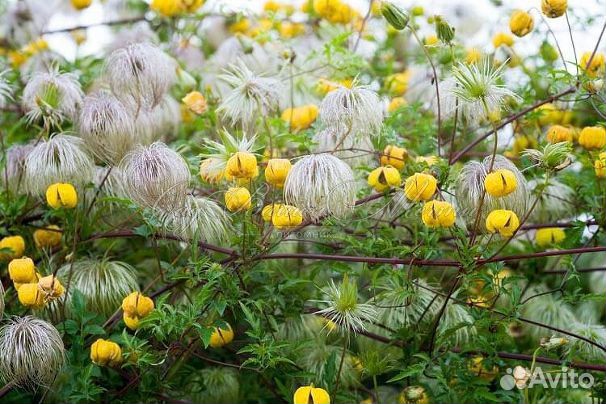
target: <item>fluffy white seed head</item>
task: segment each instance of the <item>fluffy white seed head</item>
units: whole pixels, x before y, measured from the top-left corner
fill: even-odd
[[[66,301],[68,308],[73,295],[73,291],[78,290],[85,298],[87,310],[100,314],[105,317],[111,316],[120,306],[124,297],[130,293],[139,289],[136,269],[124,262],[92,259],[84,259],[73,263],[69,263],[61,267],[57,273],[57,278],[69,280],[69,290]]]
[[[141,107],[153,108],[160,103],[163,97],[176,79],[176,63],[157,47],[148,43],[135,43],[113,51],[108,57],[104,68],[106,79],[110,85],[112,92],[124,103],[135,106],[137,111]]]
[[[161,207],[165,209],[183,206],[190,178],[190,172],[186,162],[182,156],[168,147],[163,143],[157,142],[147,146],[139,146],[125,156],[120,165],[123,176],[125,191],[131,199],[142,207],[154,208]]]
[[[170,136],[174,136],[178,130],[181,120],[181,114],[180,105],[174,98],[167,95],[163,97],[162,101],[154,108],[151,111],[149,115],[151,126],[151,130],[153,137],[153,141],[160,140]]]
[[[369,136],[378,136],[383,122],[383,109],[379,98],[376,92],[365,86],[359,85],[354,85],[351,89],[344,86],[340,86],[327,94],[321,103],[319,109],[319,117],[321,121],[326,127],[337,128],[339,132],[352,135],[358,133]]]
[[[128,27],[123,28],[117,31],[111,43],[106,48],[107,53],[110,53],[118,49],[127,47],[132,44],[137,43],[145,43],[147,42],[152,43],[156,41],[157,37],[150,27],[148,22],[143,21]]]
[[[219,76],[219,79],[226,83],[231,89],[222,100],[217,111],[231,121],[232,124],[240,123],[246,128],[253,124],[258,116],[266,114],[278,108],[282,87],[281,83],[277,78],[260,76],[255,74],[246,66],[242,60],[238,60],[236,64],[230,66],[225,73]]]
[[[541,191],[539,200],[532,213],[531,219],[540,223],[546,223],[556,221],[570,216],[574,209],[575,191],[571,188],[555,179],[550,179],[548,185]],[[534,180],[528,181],[528,186],[533,200],[538,194],[538,189],[542,187],[544,179]]]
[[[94,172],[94,162],[90,155],[86,152],[83,140],[74,136],[58,134],[48,140],[42,141],[31,150],[25,161],[25,183],[27,191],[33,195],[43,195],[49,185],[59,182],[66,182],[78,185],[84,185],[93,180]]]
[[[456,199],[461,217],[464,218],[469,226],[473,226],[484,190],[484,181],[489,172],[492,156],[488,156],[481,162],[472,161],[465,164],[458,176],[456,183]],[[500,197],[494,197],[487,193],[484,196],[484,201],[482,205],[482,212],[480,218],[480,226],[482,226],[487,216],[492,210],[499,209],[505,209],[514,211],[521,218],[525,214],[528,200],[528,186],[524,176],[512,162],[503,156],[497,155],[494,161],[493,170],[506,169],[514,173],[517,181],[517,186],[515,190],[508,195]]]
[[[303,213],[305,217],[316,222],[326,215],[341,217],[353,210],[356,196],[356,182],[351,168],[341,160],[329,154],[324,153],[305,156],[295,163],[289,172],[284,187],[284,195],[286,203],[298,207]]]
[[[424,321],[431,321],[440,309],[440,306],[435,298],[435,294],[428,290],[429,286],[424,280],[418,280],[422,287],[415,286],[391,278],[384,287],[384,291],[379,294],[376,300],[372,299],[368,304],[376,304],[382,324],[397,329],[411,326],[416,324],[420,321],[422,316]]]
[[[0,73],[0,108],[5,108],[13,99],[13,91],[12,87],[6,78],[6,76],[9,70],[5,70]]]
[[[31,123],[36,122],[43,119],[46,126],[59,125],[66,118],[73,120],[77,117],[77,112],[82,100],[83,94],[79,83],[75,75],[71,73],[61,73],[55,69],[49,70],[51,71],[34,73],[28,81],[23,91],[22,100],[22,104],[23,108],[26,113],[27,120]]]
[[[5,305],[5,301],[4,299],[5,295],[5,291],[3,286],[1,282],[0,283],[0,319],[2,319],[4,313]]]
[[[136,142],[133,124],[134,117],[120,100],[107,91],[97,91],[85,97],[83,101],[78,122],[78,130],[80,135],[84,140],[89,150],[102,161],[107,162],[113,165],[117,164]]]
[[[522,316],[531,320],[558,328],[563,329],[569,329],[570,325],[575,323],[576,319],[571,307],[553,294],[544,294],[550,289],[544,285],[536,285],[530,287],[523,296],[523,300],[530,299],[523,304],[521,312]],[[535,341],[539,341],[543,337],[550,337],[554,332],[548,329],[530,324],[525,324],[524,326],[527,332]]]
[[[215,243],[225,241],[231,226],[229,218],[223,209],[215,202],[207,198],[188,195],[182,207],[166,210],[158,209],[159,218],[165,231],[171,234],[177,235],[185,240],[204,240]]]
[[[11,317],[0,328],[0,378],[3,384],[13,382],[19,387],[34,390],[40,387],[50,387],[64,363],[64,346],[60,335],[54,326],[44,321],[31,316],[24,317]]]
[[[446,306],[437,329],[437,335],[444,338],[443,343],[452,346],[463,346],[470,343],[477,334],[477,330],[473,323],[474,323],[474,319],[465,306],[451,302],[449,302]],[[439,302],[440,308],[443,303],[443,301]],[[447,333],[451,334],[446,336]],[[457,330],[453,332],[452,330]]]
[[[26,144],[24,145],[12,145],[6,152],[4,166],[0,173],[0,183],[4,184],[4,186],[10,186],[11,190],[19,192],[19,184],[24,180],[25,162],[28,155],[35,147],[31,144]]]
[[[606,361],[606,352],[587,342],[579,339],[566,336],[566,338],[572,339],[567,347],[575,359],[579,356],[583,359],[591,362],[595,361],[603,363]],[[599,324],[595,324],[579,321],[575,321],[570,330],[574,334],[582,336],[594,342],[603,347],[606,347],[606,326]]]

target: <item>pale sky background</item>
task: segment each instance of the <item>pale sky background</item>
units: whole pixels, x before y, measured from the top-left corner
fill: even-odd
[[[460,14],[471,15],[465,21],[475,21],[482,29],[472,36],[463,33],[465,26],[459,28],[457,40],[465,39],[465,44],[471,46],[489,47],[491,35],[497,31],[508,31],[509,10],[518,8],[530,11],[535,18],[535,28],[544,24],[539,16],[540,0],[503,0],[504,7],[497,8],[488,0],[395,0],[405,6],[420,5],[424,7],[426,14],[441,14],[450,21]],[[578,54],[593,49],[606,14],[606,0],[569,0],[568,3],[572,13],[581,16],[594,16],[597,22],[589,26],[575,24],[572,17],[573,35]],[[65,5],[64,10],[55,13],[48,23],[47,30],[57,29],[108,21],[122,18],[114,12],[116,0],[109,0],[103,3],[98,0],[93,0],[92,6],[81,12],[71,11],[69,6]],[[111,41],[112,33],[110,28],[101,26],[88,29],[88,41],[79,49],[80,55],[100,52],[106,44]],[[225,8],[250,12],[259,12],[264,4],[264,0],[208,0],[204,6],[205,9]],[[547,20],[555,34],[567,60],[575,60],[565,17]],[[66,34],[47,35],[50,46],[72,61],[76,54],[76,47],[72,39]],[[536,52],[535,48],[540,42],[531,35],[516,41],[516,50],[522,55]],[[363,13],[367,10],[369,0],[345,0]],[[283,0],[290,3],[301,4],[301,0]],[[606,49],[603,43],[599,49]],[[69,4],[69,0],[60,1]]]

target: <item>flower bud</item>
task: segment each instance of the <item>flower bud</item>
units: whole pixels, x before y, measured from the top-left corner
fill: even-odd
[[[64,294],[65,290],[59,280],[53,275],[49,275],[41,278],[38,282],[38,286],[45,296],[46,300],[54,299],[60,297]]]
[[[133,292],[125,297],[122,302],[122,308],[125,313],[131,316],[144,317],[148,315],[154,308],[154,303],[152,299],[144,295],[139,292]]]
[[[486,229],[491,233],[499,233],[503,237],[512,237],[514,233],[518,228],[520,224],[517,215],[513,211],[498,209],[490,212],[486,219]]]
[[[501,197],[514,192],[517,186],[517,180],[515,175],[512,171],[505,169],[499,169],[487,175],[484,181],[486,192],[490,195],[496,197]]]
[[[398,187],[401,183],[401,177],[399,171],[395,168],[391,166],[383,166],[375,169],[369,174],[367,182],[372,187],[378,192],[382,192],[389,189],[391,187]]]
[[[499,32],[494,35],[492,40],[494,48],[498,48],[502,46],[512,47],[514,43],[514,41],[512,37],[508,34],[503,32]]]
[[[13,258],[20,258],[23,254],[25,250],[25,242],[22,236],[6,236],[0,240],[0,250],[7,249],[7,252],[0,252],[0,260],[5,260]]]
[[[288,159],[270,159],[267,163],[265,171],[265,178],[268,183],[278,188],[282,188],[289,172],[292,166]]]
[[[269,222],[271,221],[275,211],[276,212],[282,205],[283,204],[273,203],[272,204],[266,205],[262,210],[262,217],[265,222]]]
[[[387,109],[390,113],[395,111],[402,107],[407,105],[407,102],[404,97],[394,97],[390,102]]]
[[[540,54],[543,59],[544,60],[549,63],[551,63],[555,62],[558,58],[558,53],[556,49],[547,41],[544,41],[541,45],[540,50]]]
[[[45,303],[44,294],[39,288],[37,283],[26,283],[20,285],[17,292],[20,303],[24,305],[33,309],[39,309],[44,307]]]
[[[14,259],[9,263],[8,268],[10,278],[13,282],[20,283],[29,283],[37,281],[36,272],[34,263],[32,259],[27,257],[24,257],[19,259]]]
[[[432,198],[437,188],[437,179],[431,175],[422,173],[417,173],[407,179],[405,183],[404,193],[409,200],[416,201],[422,200],[426,201]]]
[[[424,204],[422,211],[422,220],[425,225],[431,228],[435,228],[442,227],[446,228],[454,225],[456,218],[456,213],[454,207],[449,202],[433,200]]]
[[[100,366],[114,366],[119,365],[122,361],[122,351],[119,345],[112,341],[101,339],[97,339],[91,346],[91,350],[90,357],[92,362]]]
[[[394,167],[399,170],[403,169],[406,161],[408,157],[408,153],[406,149],[391,145],[388,145],[384,150],[380,158],[380,164],[383,166],[390,165]]]
[[[542,338],[540,342],[541,347],[545,348],[545,349],[549,350],[563,346],[569,343],[569,339],[561,337],[555,337],[553,336],[549,338]]]
[[[300,387],[295,391],[293,398],[293,404],[330,404],[330,398],[329,394],[326,390],[319,388],[315,388],[313,384],[309,385]]]
[[[71,3],[74,8],[78,10],[82,10],[87,8],[91,5],[92,1],[93,0],[71,0]]]
[[[567,8],[567,0],[542,0],[541,5],[542,12],[549,18],[556,18],[562,16],[566,12]]]
[[[551,143],[568,142],[573,142],[573,133],[571,129],[560,125],[553,125],[548,128],[546,135],[546,139]]]
[[[582,128],[578,141],[580,145],[586,149],[603,149],[606,145],[606,130],[604,127],[596,126]]]
[[[579,62],[579,65],[583,71],[585,71],[586,75],[591,78],[596,78],[603,75],[605,70],[605,56],[603,53],[597,52],[594,55],[593,52],[585,52],[582,56]],[[592,63],[589,64],[590,58]]]
[[[250,179],[254,177],[258,174],[258,169],[256,157],[253,153],[243,151],[239,151],[232,155],[227,162],[225,170],[226,174],[235,178],[243,178]]]
[[[288,108],[282,112],[281,119],[290,125],[291,129],[296,131],[306,129],[310,127],[314,122],[318,116],[319,110],[318,106],[313,104],[301,106],[300,107]]]
[[[535,241],[538,247],[543,247],[554,246],[560,243],[564,240],[566,236],[564,230],[560,228],[541,228],[536,231],[535,237]]]
[[[445,44],[450,44],[454,38],[455,33],[455,29],[448,24],[442,17],[436,15],[435,20],[435,25],[437,37]]]
[[[226,191],[225,196],[225,203],[228,210],[232,212],[249,210],[251,207],[251,197],[250,193],[246,188],[240,187],[231,187]]]
[[[601,178],[606,178],[606,152],[603,152],[599,154],[599,158],[594,162],[594,166],[596,177]]]
[[[197,91],[193,91],[184,96],[181,101],[187,106],[187,108],[191,111],[199,115],[205,113],[208,108],[206,100],[204,95]]]
[[[522,10],[514,10],[511,15],[509,24],[511,32],[518,37],[522,37],[526,35],[531,32],[534,26],[534,20],[530,14]]]
[[[54,225],[50,225],[42,229],[38,229],[33,233],[33,237],[36,247],[40,249],[57,247],[61,244],[62,232],[58,226]]]
[[[409,21],[409,16],[407,12],[398,6],[389,1],[383,1],[381,5],[381,13],[386,20],[391,26],[397,30],[401,30],[405,29]]]
[[[271,218],[273,226],[277,229],[286,229],[290,228],[295,227],[301,224],[303,220],[303,216],[301,210],[294,206],[288,205],[281,205],[273,210]]]
[[[211,335],[209,345],[213,348],[219,348],[224,346],[228,344],[232,341],[234,337],[234,333],[230,325],[226,323],[226,328],[219,327],[215,327]]]
[[[78,200],[77,192],[72,184],[66,183],[56,183],[49,186],[46,191],[46,199],[49,206],[54,209],[64,208],[68,208],[68,209],[76,207]]]

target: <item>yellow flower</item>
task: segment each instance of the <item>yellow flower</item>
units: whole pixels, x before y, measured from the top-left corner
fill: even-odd
[[[465,62],[468,64],[474,64],[480,61],[480,60],[482,56],[481,51],[477,48],[469,48],[466,53]]]
[[[152,299],[144,295],[139,292],[132,292],[127,296],[123,299],[121,307],[123,311],[131,316],[136,316],[140,318],[145,317],[153,311],[154,307],[154,303]]]
[[[402,391],[398,397],[398,404],[429,404],[429,398],[423,387],[414,385],[406,388]]]
[[[416,201],[422,200],[426,201],[432,198],[437,188],[437,179],[431,175],[422,173],[416,173],[407,179],[405,183],[404,193],[409,200]]]
[[[226,206],[229,211],[233,212],[240,211],[244,211],[250,209],[251,205],[251,197],[250,193],[246,188],[240,187],[230,187],[226,192],[224,197]]]
[[[493,36],[492,41],[494,48],[498,48],[502,46],[506,46],[510,47],[514,45],[514,40],[512,36],[508,34],[503,32],[499,32]]]
[[[581,130],[578,141],[580,145],[587,149],[603,149],[606,145],[606,130],[604,127],[596,126],[586,127]]]
[[[534,21],[531,15],[525,11],[521,10],[514,10],[511,15],[509,24],[511,32],[518,37],[522,37],[526,35],[531,32],[534,26]]]
[[[25,247],[25,242],[22,236],[6,236],[0,240],[0,250],[5,249],[9,249],[13,251],[5,253],[0,252],[0,260],[5,260],[15,258],[19,258],[24,255]]]
[[[514,137],[513,147],[512,147],[514,154],[518,154],[523,151],[527,149],[536,148],[537,144],[536,139],[530,137],[525,135],[518,135]]]
[[[273,203],[263,207],[262,212],[261,214],[264,221],[268,222],[272,221],[272,218],[275,212],[283,205],[278,203]]]
[[[599,153],[599,157],[596,161],[595,159],[594,165],[595,173],[598,178],[606,178],[606,152]]]
[[[424,163],[429,167],[430,167],[439,162],[439,158],[436,156],[418,156],[414,159],[416,163]]]
[[[551,143],[568,142],[573,142],[573,131],[569,128],[559,125],[553,125],[548,128],[546,135],[546,139]]]
[[[538,121],[541,126],[545,126],[550,124],[554,124],[561,123],[564,115],[563,111],[562,111],[552,104],[548,103],[537,108],[538,113]]]
[[[265,178],[268,183],[278,188],[282,188],[292,165],[288,159],[270,159],[267,163],[265,170]]]
[[[281,5],[281,4],[275,1],[271,0],[267,1],[266,1],[263,8],[265,12],[266,11],[271,12],[275,12],[279,11],[282,6]]]
[[[229,31],[233,33],[241,33],[243,34],[249,31],[251,25],[249,20],[245,18],[243,18],[233,23],[229,26]]]
[[[331,91],[337,89],[340,85],[349,88],[353,85],[353,79],[347,79],[336,81],[332,81],[322,78],[318,82],[316,86],[316,90],[319,94],[324,95],[328,94]]]
[[[493,369],[488,369],[483,363],[485,359],[481,356],[477,356],[470,359],[468,366],[468,370],[472,373],[487,381],[492,381],[497,375],[499,370],[497,366],[493,366]]]
[[[406,159],[408,158],[408,153],[406,149],[402,148],[393,145],[389,145],[385,147],[380,158],[380,164],[384,166],[390,165],[400,170],[404,168]]]
[[[409,70],[399,73],[392,74],[385,79],[385,87],[389,93],[395,96],[401,96],[406,92],[411,74]]]
[[[28,257],[24,257],[22,258],[17,258],[10,261],[8,267],[9,277],[13,282],[22,284],[27,283],[37,282],[36,272],[34,263],[32,259]]]
[[[82,10],[89,7],[91,5],[92,1],[93,0],[71,0],[71,3],[74,8],[78,10]]]
[[[65,290],[59,280],[53,275],[49,275],[41,278],[38,282],[38,288],[42,291],[44,296],[46,300],[54,299],[60,297],[64,294]]]
[[[258,170],[257,161],[255,155],[252,153],[244,151],[239,151],[232,155],[227,162],[225,169],[225,172],[229,177],[250,179],[258,175]]]
[[[128,328],[132,330],[136,330],[139,328],[139,324],[140,318],[136,316],[132,316],[124,312],[123,315],[123,320],[125,324]]]
[[[122,361],[122,351],[119,345],[112,341],[101,339],[97,339],[91,346],[91,350],[90,357],[92,362],[100,366],[114,366],[119,365]]]
[[[309,128],[316,119],[318,115],[318,106],[312,104],[301,106],[300,107],[288,108],[284,110],[281,116],[282,120],[288,123],[293,130],[301,130]]]
[[[161,15],[167,17],[172,17],[182,12],[183,8],[181,0],[152,0],[149,8]]]
[[[505,169],[499,169],[487,175],[484,181],[486,192],[490,195],[496,197],[502,197],[514,192],[517,187],[517,180],[514,173],[512,171]]]
[[[330,396],[326,390],[319,388],[315,388],[313,384],[309,385],[300,387],[295,391],[293,398],[293,404],[330,404]]]
[[[282,21],[279,25],[278,29],[280,34],[284,38],[292,38],[302,34],[305,32],[305,25],[301,23],[295,23],[287,21]]]
[[[390,102],[388,106],[388,112],[393,112],[403,106],[407,106],[407,102],[404,97],[394,97]]]
[[[303,220],[303,216],[301,210],[294,206],[288,205],[281,205],[276,208],[272,209],[272,213],[271,218],[273,226],[277,229],[283,229],[288,228],[295,227],[301,224]]]
[[[579,63],[580,67],[584,70],[587,75],[592,78],[595,78],[604,74],[605,68],[605,54],[598,52],[596,52],[591,60],[591,65],[587,66],[593,52],[585,52],[582,56]]]
[[[562,16],[566,12],[567,8],[567,0],[542,0],[541,5],[542,10],[545,15],[550,18],[556,18]]]
[[[44,296],[37,283],[27,283],[25,284],[21,284],[17,291],[19,302],[23,305],[35,309],[39,309],[45,306],[45,301]]]
[[[181,4],[180,6],[182,10],[190,13],[194,12],[200,8],[204,2],[204,0],[180,0]]]
[[[193,91],[188,93],[185,97],[182,98],[182,102],[186,105],[188,109],[197,114],[204,114],[207,110],[207,103],[205,97],[199,91]]]
[[[18,68],[26,62],[29,57],[29,56],[24,53],[20,51],[15,51],[13,50],[8,52],[8,58],[13,68]]]
[[[489,213],[486,219],[486,223],[485,223],[487,230],[491,233],[498,233],[504,237],[511,237],[518,228],[520,223],[518,218],[514,211],[507,210],[494,210]]]
[[[49,206],[54,209],[63,208],[72,208],[76,207],[78,200],[78,196],[76,190],[72,184],[66,183],[56,183],[49,186],[46,191],[46,199]]]
[[[433,35],[428,35],[424,40],[425,47],[426,46],[434,46],[438,44],[439,40],[439,38],[435,35],[431,34]]]
[[[449,202],[433,200],[424,204],[422,211],[422,220],[425,225],[431,228],[442,227],[450,227],[455,224],[456,214],[454,207]]]
[[[54,225],[49,225],[42,229],[38,229],[34,231],[33,236],[34,242],[37,248],[41,249],[46,248],[53,248],[58,246],[61,244],[62,232],[58,226]]]
[[[230,325],[226,322],[227,328],[215,327],[211,335],[209,345],[213,348],[219,348],[224,346],[228,344],[232,341],[234,337],[234,333]]]
[[[560,228],[542,228],[537,230],[535,236],[535,240],[536,244],[540,247],[545,247],[552,246],[556,245],[560,243],[564,240],[566,236],[564,230]]]
[[[200,164],[200,176],[202,180],[211,184],[215,184],[221,181],[224,177],[224,171],[221,165],[221,161],[213,157],[202,160]]]
[[[401,183],[401,177],[399,171],[395,167],[389,166],[382,166],[375,169],[370,173],[367,180],[368,184],[372,187],[378,192],[382,192],[392,187],[398,187]]]

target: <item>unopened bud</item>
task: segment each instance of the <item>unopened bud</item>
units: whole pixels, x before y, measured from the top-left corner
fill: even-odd
[[[397,30],[403,30],[407,25],[409,21],[409,16],[407,12],[398,6],[388,1],[383,1],[381,7],[381,12],[383,16],[391,26]]]

